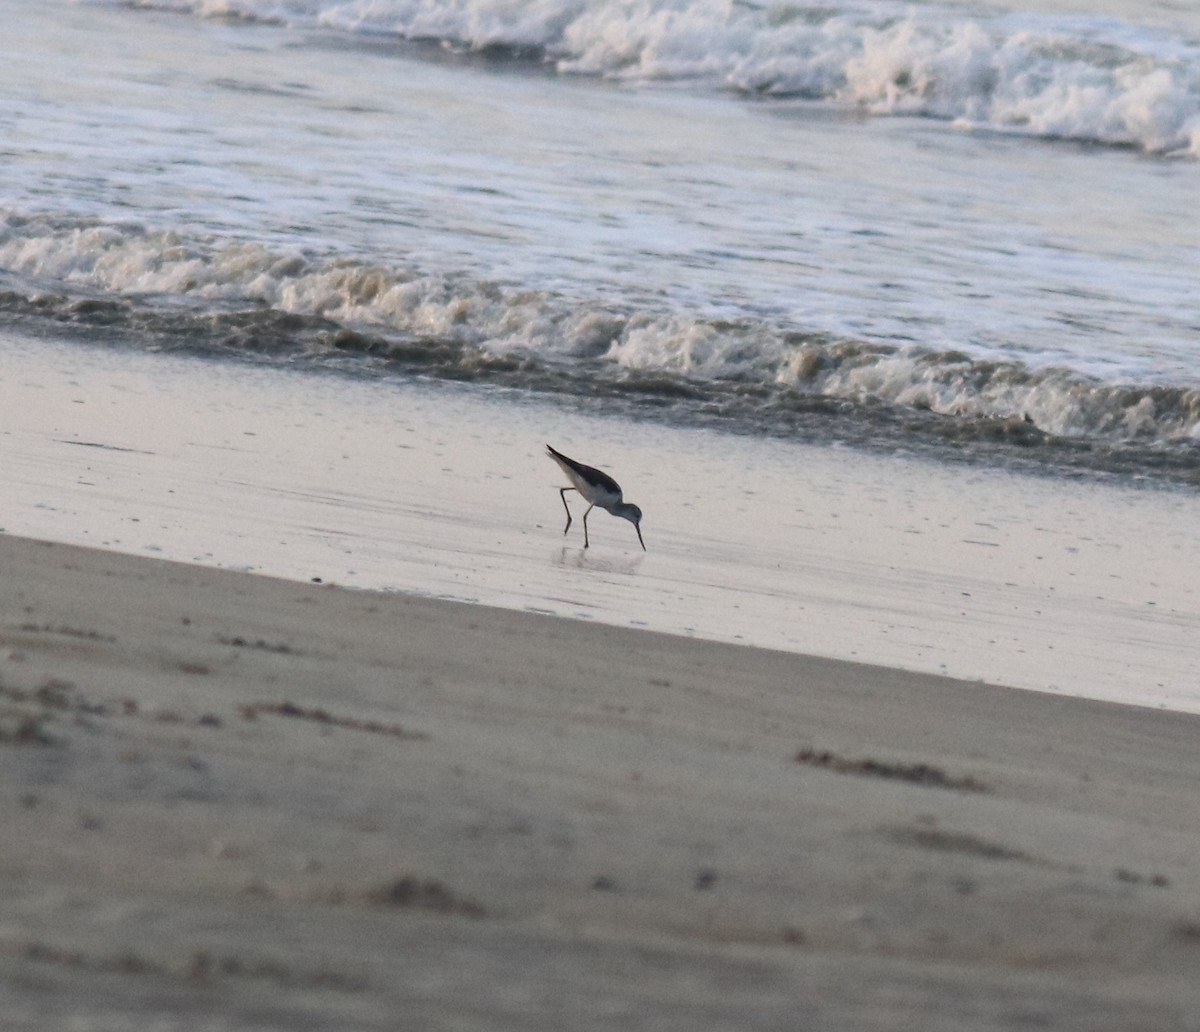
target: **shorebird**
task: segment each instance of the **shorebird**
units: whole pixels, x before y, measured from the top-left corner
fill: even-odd
[[[633,523],[641,545],[646,551],[640,530],[641,511],[638,506],[623,501],[622,489],[616,481],[602,471],[578,462],[564,455],[547,445],[547,454],[561,467],[572,485],[559,490],[567,515],[564,537],[572,524],[572,516],[564,494],[570,490],[575,490],[590,504],[583,517],[585,548],[589,547],[587,527],[587,516],[595,506],[599,506],[614,515],[628,520]]]

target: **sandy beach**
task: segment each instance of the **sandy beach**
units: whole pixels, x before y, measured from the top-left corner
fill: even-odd
[[[4,536],[0,538],[0,752],[5,787],[0,976],[6,1029],[698,1029],[1191,1029],[1200,1021],[1199,718],[479,606],[293,582]]]
[[[1200,6],[1126,0],[798,4],[588,0],[179,0],[131,3],[0,0],[4,144],[0,220],[0,1032],[1031,1032],[1200,1032],[1200,425],[1195,218],[1200,178]],[[613,478],[639,530],[572,493],[548,446]]]

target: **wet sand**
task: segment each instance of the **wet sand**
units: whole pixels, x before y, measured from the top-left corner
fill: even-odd
[[[410,1029],[1190,1029],[1200,1020],[1200,717],[1033,692],[480,606],[288,581],[0,535],[0,759],[4,836],[0,867],[0,985],[5,1028]]]
[[[21,338],[0,331],[0,454],[5,476],[0,528],[11,534],[283,577],[420,594],[1119,702],[1200,713],[1200,594],[1193,572],[1200,567],[1200,498],[1192,493],[1016,476],[997,471],[589,415],[544,402],[455,386],[355,379]],[[644,513],[645,554],[628,524],[597,511],[590,523],[593,548],[583,551],[580,514],[565,538],[561,472],[544,455],[544,441],[613,473]]]

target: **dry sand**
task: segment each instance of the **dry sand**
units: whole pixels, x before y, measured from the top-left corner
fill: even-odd
[[[6,1029],[774,1029],[1200,1029],[1200,718],[488,608],[285,581],[0,536],[0,747],[4,840],[0,864],[0,1024]]]

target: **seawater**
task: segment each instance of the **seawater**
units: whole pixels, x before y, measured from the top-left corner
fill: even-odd
[[[452,379],[548,396],[594,412],[1003,464],[1200,483],[1200,220],[1200,14],[1163,5],[947,4],[444,0],[430,3],[234,0],[120,4],[1,1],[0,319],[23,331],[146,351],[192,351],[265,367],[298,365],[340,376]]]

